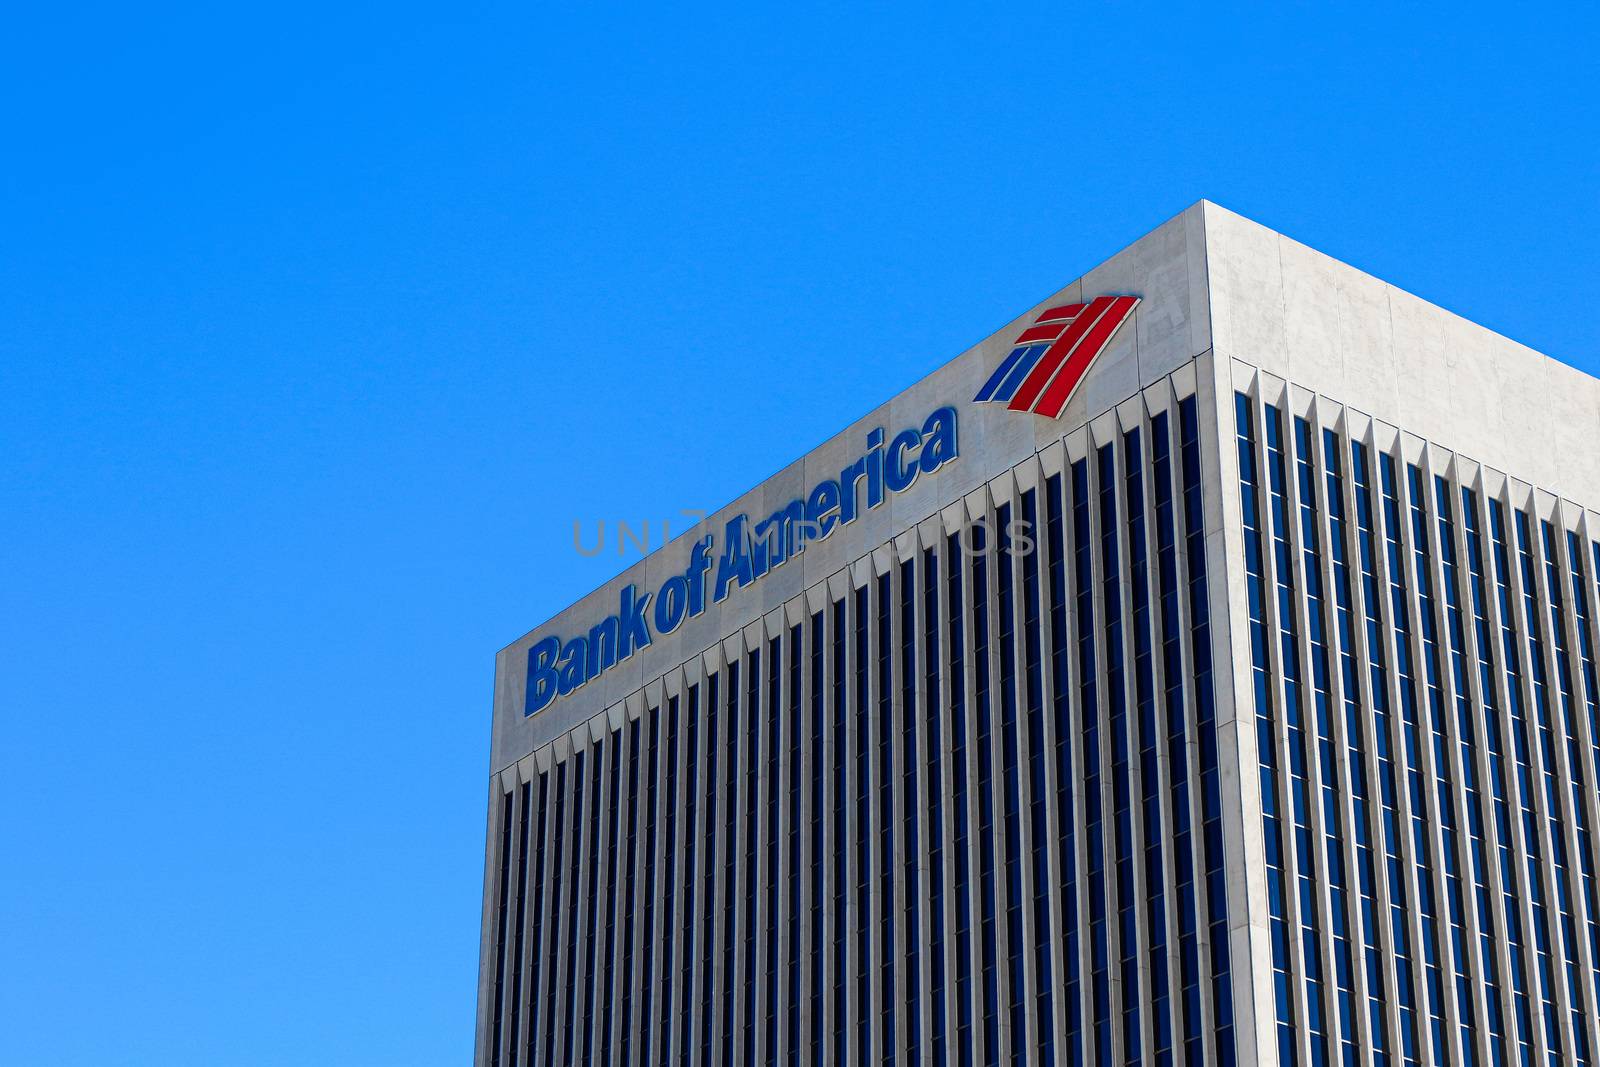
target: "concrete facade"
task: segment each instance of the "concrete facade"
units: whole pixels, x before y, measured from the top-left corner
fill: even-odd
[[[1524,1047],[1557,1063],[1584,1063],[1600,1036],[1595,837],[1600,728],[1592,679],[1600,492],[1600,382],[1207,202],[1196,203],[497,655],[476,1063],[687,1062],[697,1048],[726,1062],[986,1062],[1490,1062]],[[546,636],[584,634],[616,609],[625,586],[651,591],[687,568],[693,543],[737,515],[765,516],[851,464],[875,428],[891,435],[947,405],[960,417],[960,456],[532,715],[525,715],[530,648]],[[1042,309],[1106,294],[1142,298],[1058,420],[971,400]],[[1451,652],[1449,589],[1473,617],[1468,515],[1438,511],[1437,486],[1459,508],[1466,489],[1482,514],[1484,617],[1522,657]],[[1063,541],[1011,562],[968,563],[949,534],[1059,503]],[[671,928],[694,937],[684,971],[662,976]],[[1504,582],[1493,574],[1493,506],[1508,523]],[[1340,631],[1335,592],[1348,585],[1352,620],[1371,610],[1378,623]],[[687,720],[693,699],[700,731],[669,750],[667,714]],[[1390,537],[1381,456],[1399,472]],[[1359,669],[1313,685],[1319,655]],[[1407,482],[1414,468],[1425,492],[1414,529]],[[1270,502],[1311,525],[1275,531]],[[1355,457],[1371,459],[1365,521]],[[1525,568],[1513,541],[1519,514],[1529,526]],[[1383,913],[1369,948],[1360,903]],[[1474,847],[1520,871],[1510,886]],[[817,714],[817,743],[785,732]],[[1072,535],[1115,532],[1075,554]],[[1457,963],[1448,936],[1458,930],[1471,948]],[[1308,692],[1343,714],[1313,715]]]

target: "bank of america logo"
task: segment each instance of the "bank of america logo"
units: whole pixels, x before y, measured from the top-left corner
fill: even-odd
[[[976,402],[1005,403],[1010,410],[1028,411],[1051,418],[1058,417],[1082,382],[1089,368],[1132,314],[1141,298],[1129,296],[1100,296],[1085,304],[1077,303],[1051,308],[1042,313],[1031,326],[1018,336],[1011,351],[975,397]]]

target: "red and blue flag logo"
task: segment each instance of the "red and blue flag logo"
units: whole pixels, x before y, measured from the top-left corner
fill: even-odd
[[[1046,309],[1015,341],[1012,349],[975,397],[976,402],[1005,403],[1010,410],[1027,411],[1051,418],[1058,417],[1078,388],[1090,368],[1140,302],[1140,298],[1129,296],[1101,296],[1089,301]]]

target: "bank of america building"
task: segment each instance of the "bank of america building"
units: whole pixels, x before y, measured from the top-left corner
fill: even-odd
[[[476,1050],[478,1064],[910,1064],[1583,1065],[1600,1055],[1600,905],[1595,888],[1600,709],[1600,457],[1600,382],[1204,201],[1147,235],[498,655]]]

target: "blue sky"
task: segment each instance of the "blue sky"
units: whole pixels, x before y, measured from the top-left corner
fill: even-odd
[[[0,753],[0,1060],[13,1064],[448,1065],[471,1055],[493,652],[617,571],[617,557],[580,558],[571,549],[573,519],[642,521],[720,505],[1196,199],[1205,196],[1578,367],[1600,372],[1600,109],[1593,77],[1596,15],[1575,7],[1533,18],[1466,4],[1411,14],[1392,5],[1231,13],[1221,7],[1107,6],[780,9],[282,4],[259,8],[49,6],[11,12],[0,53],[0,667],[5,733]]]

